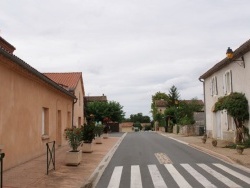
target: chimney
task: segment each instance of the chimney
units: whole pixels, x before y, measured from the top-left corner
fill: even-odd
[[[9,53],[13,54],[13,53],[16,48],[9,43],[0,36],[0,48],[4,49],[4,50],[9,52]]]

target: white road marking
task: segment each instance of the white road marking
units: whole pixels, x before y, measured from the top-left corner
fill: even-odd
[[[165,164],[165,166],[173,178],[179,186],[179,187],[192,188],[192,187],[184,178],[176,169],[172,164]]]
[[[220,181],[222,182],[231,188],[240,188],[241,186],[232,181],[228,178],[217,172],[211,168],[204,164],[196,164],[199,166],[210,174],[212,175]]]
[[[108,188],[118,188],[120,184],[121,174],[122,174],[123,166],[119,166],[115,167],[115,168],[113,172],[109,183]]]
[[[135,165],[131,166],[131,181],[130,188],[142,188],[142,183],[140,169],[139,165]]]
[[[249,184],[250,184],[250,178],[233,170],[221,164],[214,163],[213,165],[214,165],[230,174]]]
[[[157,165],[148,165],[149,172],[150,172],[153,183],[155,188],[167,188],[167,184],[166,186],[165,182],[162,177],[157,167],[155,166]]]
[[[201,174],[198,172],[192,167],[188,164],[181,164],[182,167],[186,170],[200,183],[206,188],[216,188],[216,186],[214,185],[209,181]]]

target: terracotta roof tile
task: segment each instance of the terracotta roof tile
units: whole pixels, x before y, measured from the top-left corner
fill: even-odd
[[[167,103],[168,105],[167,101],[163,100],[155,100],[155,106],[158,107],[167,107]]]
[[[100,96],[85,96],[86,101],[89,102],[96,102],[94,101],[103,102],[107,102],[107,97],[104,95]]]
[[[71,89],[75,89],[79,80],[81,79],[82,73],[80,72],[68,72],[64,73],[42,73],[50,79],[57,83],[58,84],[64,87],[65,88]]]

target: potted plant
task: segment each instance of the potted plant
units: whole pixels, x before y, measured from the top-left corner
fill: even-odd
[[[78,150],[78,148],[82,143],[81,129],[79,128],[69,128],[65,129],[65,137],[68,142],[71,149],[70,151],[67,151],[65,161],[67,165],[72,165],[76,166],[80,164],[82,157],[82,151],[80,150]]]
[[[212,140],[212,144],[215,148],[217,145],[217,140],[215,139]]]
[[[96,144],[102,144],[102,139],[101,135],[103,134],[103,130],[104,128],[102,124],[96,124],[95,127],[95,134],[96,138],[95,136]]]
[[[204,134],[203,138],[202,136],[202,141],[205,145],[207,138],[207,134]]]
[[[82,147],[82,152],[86,153],[90,153],[93,152],[92,147],[92,142],[94,138],[95,140],[95,127],[94,123],[90,122],[92,123],[86,124],[83,126],[81,128],[82,142],[83,140]]]
[[[242,154],[244,150],[245,146],[240,144],[236,145],[236,151],[240,154]]]

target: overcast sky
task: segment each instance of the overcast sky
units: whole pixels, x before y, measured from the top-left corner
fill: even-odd
[[[110,101],[117,101],[122,105],[127,118],[132,114],[142,113],[150,116],[152,97],[158,91],[168,93],[171,86],[175,85],[179,91],[181,99],[190,99],[196,97],[203,100],[203,94],[202,83],[198,80],[199,76],[225,57],[225,53],[228,47],[235,49],[248,40],[250,35],[250,0],[245,0],[106,0],[0,0],[0,35],[17,48],[14,54],[41,72],[82,72],[86,96],[95,96],[105,94]]]

